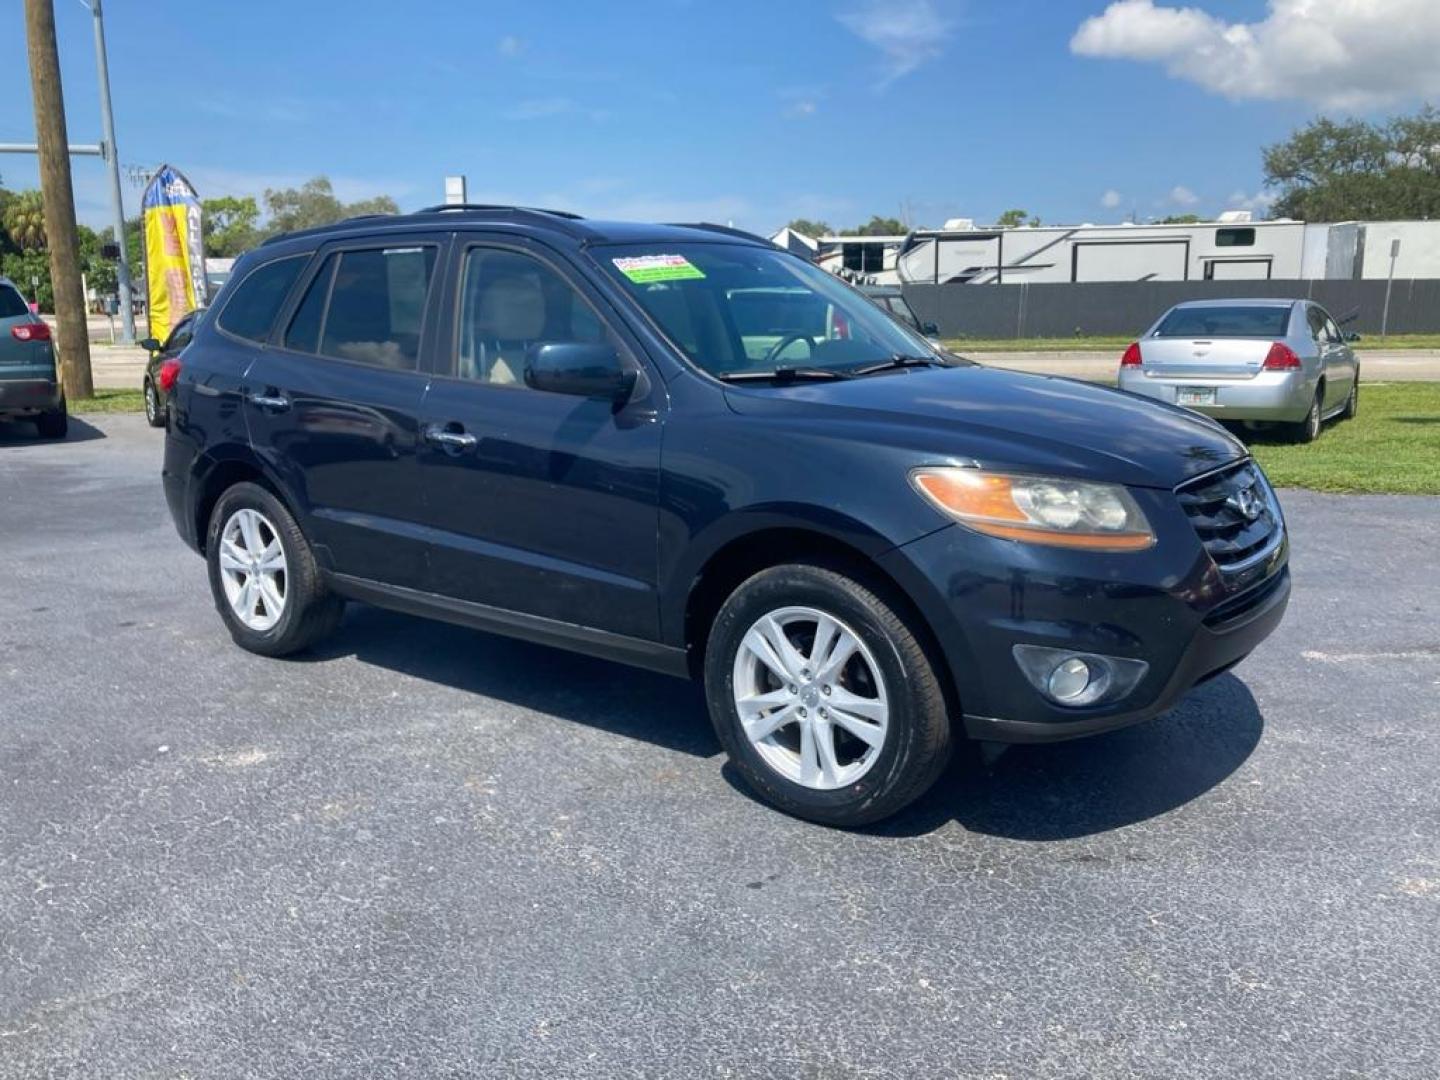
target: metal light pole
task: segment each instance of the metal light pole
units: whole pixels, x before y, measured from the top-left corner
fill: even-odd
[[[130,268],[125,239],[125,229],[118,149],[115,136],[101,0],[80,0],[92,12],[103,132],[103,145],[110,178],[114,235],[119,251],[117,266],[118,298],[122,316],[122,342],[128,345],[135,342],[135,327]]]

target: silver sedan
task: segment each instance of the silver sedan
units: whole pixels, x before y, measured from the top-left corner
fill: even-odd
[[[1280,422],[1286,425],[1297,442],[1310,442],[1319,435],[1323,421],[1336,416],[1353,417],[1357,409],[1359,366],[1351,344],[1359,335],[1343,335],[1333,318],[1319,305],[1305,300],[1252,299],[1183,302],[1169,309],[1139,340],[1128,347],[1120,363],[1119,384],[1123,390],[1191,408],[1220,420]]]

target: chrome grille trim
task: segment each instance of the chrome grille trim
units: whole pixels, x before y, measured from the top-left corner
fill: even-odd
[[[1270,486],[1253,459],[1247,458],[1189,480],[1174,489],[1176,497],[1205,549],[1220,570],[1229,574],[1243,571],[1267,559],[1284,540],[1284,525],[1279,505]],[[1236,505],[1253,498],[1261,509],[1257,517],[1249,518]]]

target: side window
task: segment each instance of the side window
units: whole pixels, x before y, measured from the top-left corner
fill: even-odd
[[[309,258],[309,254],[279,259],[256,268],[243,279],[227,301],[218,321],[218,326],[233,335],[257,342],[265,342],[278,312],[296,279]]]
[[[428,290],[436,258],[435,246],[412,246],[338,252],[327,303],[315,329],[320,354],[344,360],[399,370],[416,370]],[[311,296],[307,296],[296,318],[314,319]],[[300,333],[306,333],[306,324],[302,323]]]
[[[527,349],[538,343],[599,343],[612,340],[601,318],[575,288],[547,264],[527,254],[502,249],[472,248],[465,255],[462,277],[459,328],[455,372],[457,376],[498,385],[523,385]]]
[[[167,352],[178,352],[188,345],[193,336],[195,319],[193,315],[185,318],[173,329],[163,348]]]
[[[1247,247],[1254,246],[1256,241],[1256,230],[1252,227],[1231,227],[1217,229],[1215,239],[1216,247]]]
[[[1312,337],[1318,342],[1323,342],[1327,340],[1325,328],[1325,314],[1313,306],[1307,306],[1306,311],[1308,326]]]
[[[330,254],[311,283],[285,334],[284,344],[286,348],[312,354],[318,350],[326,306],[330,297],[330,290],[338,255]]]
[[[1342,335],[1333,319],[1326,313],[1321,312],[1324,318],[1325,331],[1330,342],[1335,343],[1339,343],[1344,340]]]

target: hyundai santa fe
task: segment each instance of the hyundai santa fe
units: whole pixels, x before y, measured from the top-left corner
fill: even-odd
[[[1290,595],[1287,533],[1276,495],[1244,447],[1209,418],[1113,389],[974,366],[938,350],[829,273],[751,236],[718,226],[622,225],[515,207],[457,207],[362,219],[274,239],[243,258],[177,364],[167,417],[163,486],[180,535],[205,558],[217,611],[238,645],[269,657],[299,652],[336,629],[347,601],[366,602],[701,680],[720,742],[751,789],[780,809],[822,823],[854,827],[892,815],[931,786],[959,738],[1030,743],[1098,733],[1157,716],[1197,683],[1238,663],[1278,625]]]

